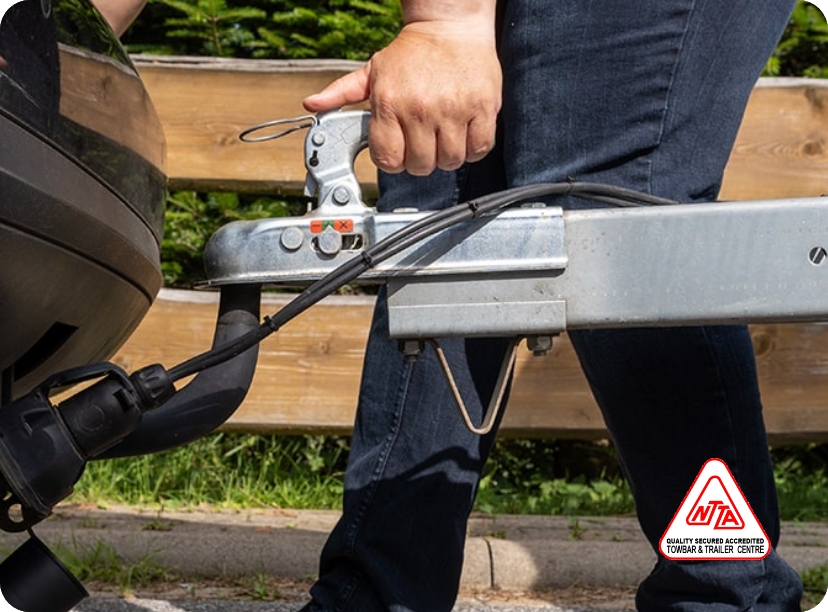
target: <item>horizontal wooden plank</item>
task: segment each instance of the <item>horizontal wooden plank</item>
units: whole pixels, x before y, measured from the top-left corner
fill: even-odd
[[[219,190],[270,193],[301,192],[305,179],[303,160],[304,132],[262,143],[244,143],[237,138],[244,129],[272,120],[306,115],[301,103],[303,98],[320,89],[339,76],[359,67],[359,63],[339,60],[275,61],[232,60],[215,58],[174,58],[134,56],[134,60],[162,123],[167,141],[167,171],[172,189]],[[368,191],[375,190],[375,170],[367,155],[359,155],[357,162],[357,175]]]
[[[349,433],[352,427],[365,344],[373,303],[372,298],[336,296],[323,300],[262,343],[258,368],[248,397],[225,429],[258,432],[302,432]],[[751,327],[758,362],[768,431],[773,442],[828,441],[828,324],[794,324],[788,325],[758,325]],[[604,425],[569,342],[563,334],[547,357],[533,357],[528,351],[520,350],[513,389],[502,431],[506,436],[590,438],[606,438]],[[114,359],[128,371],[156,361],[171,366],[210,347],[218,302],[214,293],[164,290],[144,321]],[[264,312],[275,312],[289,299],[283,296],[267,296],[264,303]]]
[[[783,78],[760,79],[749,101],[736,142],[727,166],[720,198],[724,200],[739,200],[815,196],[820,196],[828,193],[828,80]]]
[[[304,180],[301,133],[266,143],[246,144],[238,141],[239,132],[257,123],[304,114],[301,100],[341,75],[357,67],[359,63],[334,60],[287,61],[135,56],[134,60],[156,108],[167,137],[169,175],[172,188],[234,190],[274,193],[301,191]],[[757,199],[824,194],[828,180],[828,85],[825,81],[783,78],[761,79],[753,92],[725,177],[722,198],[732,200]],[[375,193],[375,169],[365,153],[358,158],[357,173],[367,192]]]

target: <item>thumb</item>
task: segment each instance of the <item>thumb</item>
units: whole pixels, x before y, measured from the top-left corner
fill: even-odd
[[[305,98],[302,103],[305,109],[312,112],[322,112],[336,109],[345,105],[359,103],[367,100],[370,92],[370,64],[368,63],[360,69],[338,79],[319,92]]]

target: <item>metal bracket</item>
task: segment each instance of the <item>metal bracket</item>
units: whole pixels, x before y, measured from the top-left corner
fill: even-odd
[[[510,343],[501,366],[490,401],[480,426],[477,426],[473,423],[442,348],[436,340],[432,339],[427,340],[434,350],[448,383],[457,407],[466,426],[472,433],[480,435],[488,434],[492,430],[504,403],[505,392],[514,369],[517,351],[521,338],[516,336]]]

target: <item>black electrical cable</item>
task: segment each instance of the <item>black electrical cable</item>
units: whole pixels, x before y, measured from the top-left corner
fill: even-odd
[[[270,317],[266,317],[264,323],[257,329],[241,336],[234,341],[210,350],[172,368],[169,372],[172,380],[176,381],[218,364],[243,352],[267,337],[293,318],[343,285],[354,280],[364,272],[411,245],[445,228],[496,208],[501,208],[530,197],[568,192],[572,186],[567,183],[526,186],[485,196],[477,200],[456,205],[433,213],[404,227],[365,250],[363,254],[352,258],[308,287],[277,313]]]
[[[173,381],[177,381],[232,358],[257,344],[297,316],[342,286],[354,280],[366,271],[415,244],[455,224],[485,215],[494,214],[517,203],[533,198],[557,195],[567,195],[607,202],[619,206],[642,206],[676,204],[676,202],[648,194],[606,184],[571,181],[555,183],[544,183],[508,189],[437,211],[404,227],[368,248],[310,285],[295,298],[274,315],[266,317],[260,327],[228,343],[196,356],[170,369],[169,374]]]
[[[573,195],[589,199],[612,201],[617,204],[625,202],[627,206],[651,206],[676,205],[677,201],[622,187],[600,183],[575,181],[571,183],[574,189]]]

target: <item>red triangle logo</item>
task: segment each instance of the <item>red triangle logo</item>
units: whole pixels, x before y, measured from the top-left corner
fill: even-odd
[[[710,458],[703,466],[659,543],[659,552],[670,560],[736,560],[757,560],[765,558],[771,550],[771,542],[724,461]]]
[[[719,476],[714,475],[709,477],[697,499],[687,516],[686,521],[688,525],[699,526],[707,526],[714,525],[715,529],[743,529],[745,524],[724,484]]]

